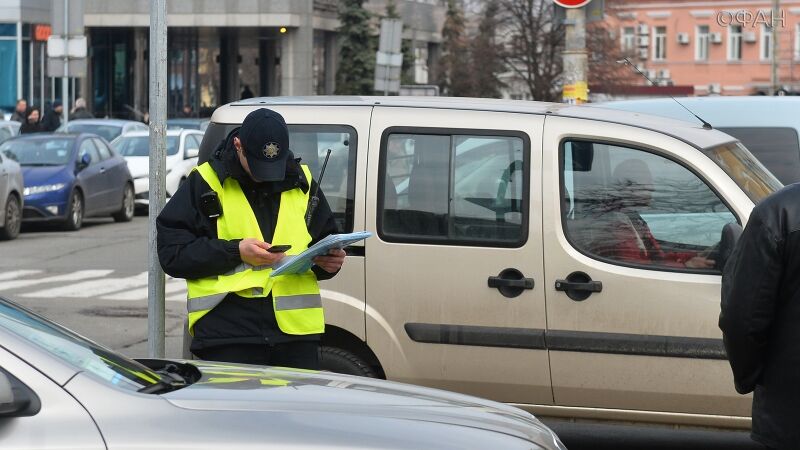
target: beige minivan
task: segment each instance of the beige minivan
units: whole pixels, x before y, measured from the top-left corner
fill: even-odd
[[[376,377],[462,392],[513,404],[541,416],[677,424],[729,428],[749,428],[750,398],[735,393],[718,326],[721,263],[756,202],[782,186],[734,137],[696,124],[613,110],[557,104],[479,99],[378,97],[253,98],[218,108],[201,145],[200,162],[207,160],[218,145],[254,108],[267,107],[282,113],[289,125],[291,149],[318,175],[328,148],[332,151],[321,185],[342,231],[367,230],[375,235],[360,245],[348,248],[349,258],[337,278],[321,283],[327,326],[323,341],[323,366],[329,370]]]

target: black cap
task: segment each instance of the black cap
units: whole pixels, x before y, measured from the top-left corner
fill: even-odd
[[[253,178],[259,182],[281,181],[285,178],[286,164],[290,154],[289,147],[289,137],[288,128],[282,116],[277,112],[264,108],[260,108],[247,115],[239,132],[239,137]]]

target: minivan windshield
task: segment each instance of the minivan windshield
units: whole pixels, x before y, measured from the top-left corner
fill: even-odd
[[[754,203],[758,203],[769,195],[783,187],[782,183],[759,162],[749,151],[746,147],[739,142],[733,142],[726,144],[706,149],[703,152],[725,171],[740,187]]]
[[[54,357],[73,365],[76,369],[91,373],[111,384],[130,390],[137,390],[157,383],[162,378],[158,374],[138,363],[102,347],[0,297],[0,328],[14,334],[46,351]]]

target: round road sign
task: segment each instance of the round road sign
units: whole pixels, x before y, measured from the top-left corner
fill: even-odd
[[[567,8],[577,8],[585,6],[592,1],[590,0],[553,0],[555,4]]]

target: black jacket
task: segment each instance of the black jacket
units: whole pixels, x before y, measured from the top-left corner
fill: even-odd
[[[202,214],[198,207],[201,195],[212,190],[195,170],[165,206],[157,220],[157,248],[160,262],[165,272],[173,277],[192,279],[223,274],[231,270],[241,263],[238,247],[239,240],[221,240],[217,236],[215,219],[210,219]],[[275,319],[271,296],[262,301],[243,298],[230,293],[221,303],[195,324],[192,351],[217,345],[275,343],[297,340],[319,339],[319,335],[305,336],[291,336],[280,332]],[[252,182],[241,167],[232,146],[233,132],[216,151],[210,162],[222,182],[228,176],[234,177],[240,184],[254,212],[265,241],[271,242],[276,224],[280,202],[280,193],[298,187],[305,191],[317,188],[314,180],[309,187],[297,160],[290,159],[287,165],[287,176],[282,182],[258,184]],[[312,244],[327,236],[338,232],[336,222],[324,195],[320,189],[319,203],[309,227]],[[313,270],[319,281],[334,276],[314,265]]]
[[[70,114],[69,119],[72,120],[85,119],[89,119],[94,118],[94,115],[91,113],[85,108],[77,108]]]
[[[52,109],[47,113],[45,114],[42,120],[40,125],[42,131],[49,132],[55,131],[60,127],[61,123],[61,116]]]
[[[734,376],[737,391],[743,394],[755,391],[753,402],[753,438],[766,445],[778,448],[800,448],[800,327],[800,184],[793,184],[767,198],[754,209],[747,225],[725,268],[722,283],[722,308],[719,323]]]

